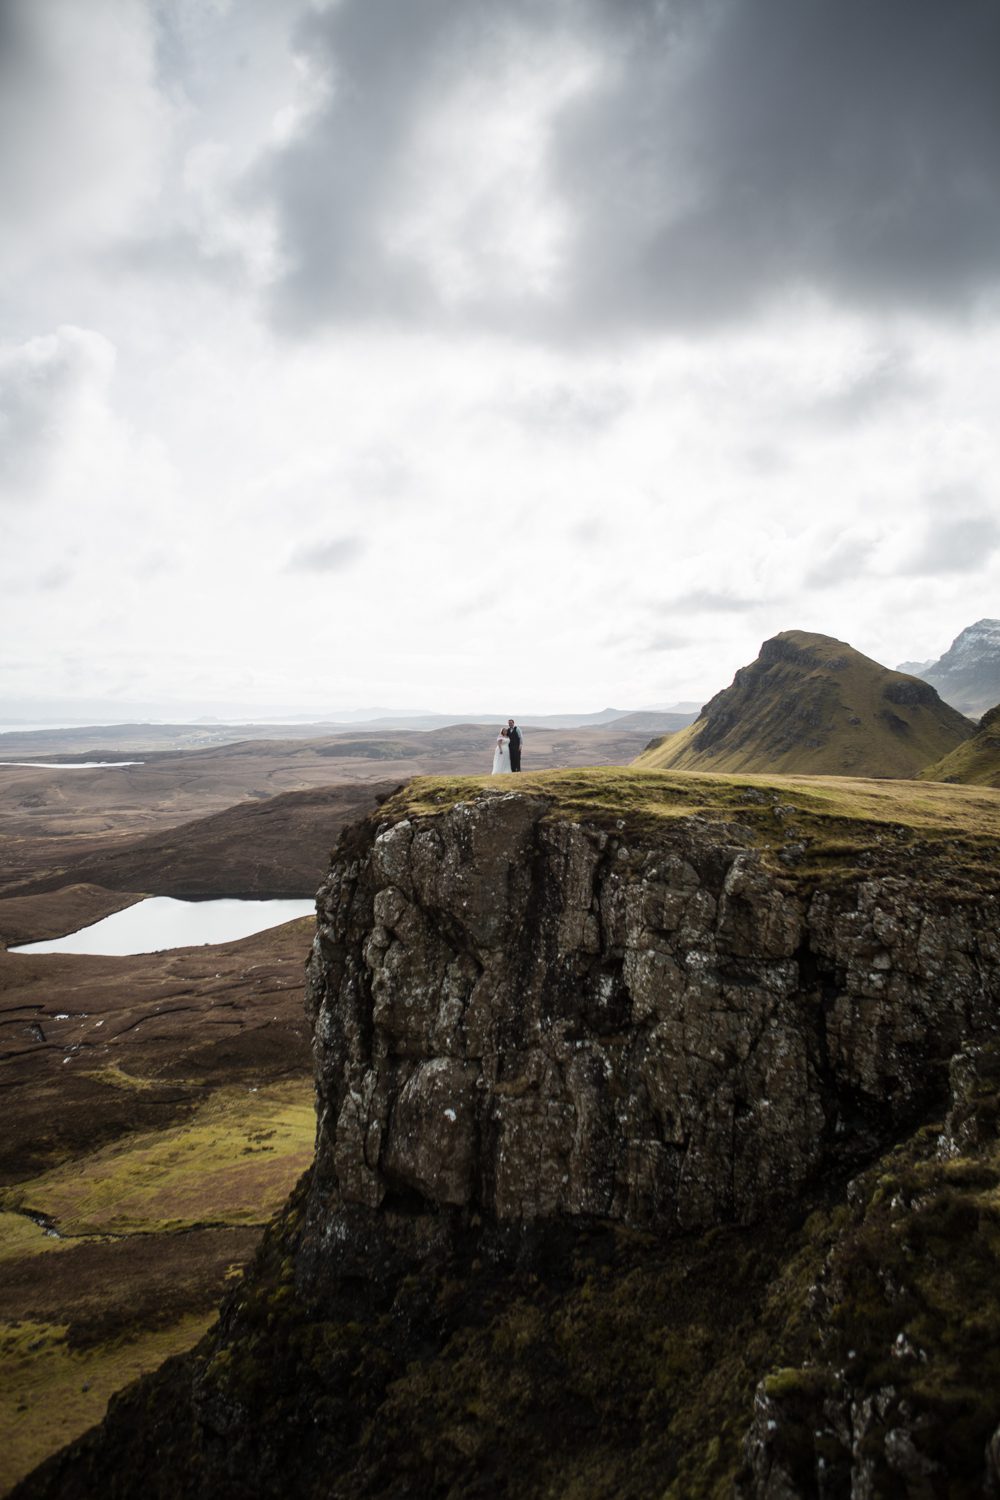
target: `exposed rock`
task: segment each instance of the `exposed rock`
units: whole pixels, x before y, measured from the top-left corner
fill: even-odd
[[[895,1129],[945,1085],[947,1059],[965,1038],[990,1027],[1000,973],[995,897],[948,910],[900,875],[872,877],[835,891],[808,894],[780,877],[732,826],[667,823],[657,839],[635,839],[551,816],[546,800],[512,793],[458,804],[439,816],[383,824],[367,848],[337,861],[322,891],[309,990],[314,1013],[320,1121],[316,1156],[321,1179],[335,1181],[342,1204],[375,1208],[401,1190],[431,1210],[448,1206],[510,1226],[555,1216],[610,1218],[634,1228],[685,1232],[728,1221],[750,1223],[778,1199],[795,1195],[831,1152],[870,1147],[873,1132]]]
[[[743,824],[692,816],[578,816],[543,791],[490,789],[460,802],[430,787],[437,809],[405,793],[342,838],[322,891],[308,984],[319,1109],[315,1166],[265,1240],[254,1272],[226,1305],[219,1328],[194,1354],[118,1400],[103,1428],[29,1479],[19,1497],[126,1496],[125,1482],[157,1497],[318,1496],[706,1496],[727,1493],[736,1472],[745,1497],[961,1496],[986,1483],[987,1451],[1000,1411],[1000,1315],[966,1323],[951,1314],[951,1249],[976,1271],[1000,1244],[1000,1168],[968,1164],[993,1151],[1000,952],[996,883],[967,884],[955,895],[881,833],[835,878],[781,860],[804,815],[769,789],[746,788]],[[960,1372],[976,1357],[983,1391],[967,1394]]]
[[[830,1495],[872,1500],[888,1494],[921,1500],[1000,1493],[997,1431],[979,1449],[969,1436],[978,1425],[985,1439],[1000,1401],[993,1347],[996,1216],[991,1205],[1000,1180],[997,1120],[1000,1109],[1000,1049],[995,1043],[966,1049],[951,1064],[951,1104],[935,1158],[926,1133],[850,1186],[853,1220],[835,1242],[812,1296],[816,1324],[814,1363],[770,1375],[759,1385],[745,1445],[746,1467],[737,1494],[762,1500],[778,1495],[794,1500]]]

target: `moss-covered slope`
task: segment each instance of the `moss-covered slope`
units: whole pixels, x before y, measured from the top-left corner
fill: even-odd
[[[946,756],[919,772],[919,779],[945,782],[954,782],[1000,788],[1000,704],[984,714],[977,733]]]
[[[738,772],[777,772],[911,778],[924,766],[950,752],[975,731],[972,723],[942,701],[931,685],[888,669],[832,637],[801,631],[786,631],[765,642],[756,661],[738,672],[732,684],[708,702],[694,725],[650,747],[635,763],[651,768]]]
[[[532,1268],[521,1270],[479,1256],[413,1264],[406,1274],[343,1285],[338,1301],[321,1306],[301,1297],[293,1280],[308,1180],[267,1234],[254,1266],[226,1305],[220,1326],[195,1349],[115,1399],[106,1424],[58,1455],[14,1492],[18,1500],[107,1500],[264,1497],[537,1497],[727,1500],[734,1495],[979,1497],[995,1468],[990,1446],[1000,1420],[1000,1177],[998,1065],[990,1050],[961,1058],[950,1113],[905,1137],[851,1182],[830,1181],[797,1206],[749,1229],[722,1229],[672,1242],[602,1230],[536,1244]]]

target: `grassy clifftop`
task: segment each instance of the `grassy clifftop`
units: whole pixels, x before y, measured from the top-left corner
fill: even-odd
[[[606,827],[643,829],[667,820],[698,817],[735,826],[791,877],[803,879],[866,868],[881,856],[897,859],[901,850],[943,880],[978,879],[995,867],[1000,828],[1000,790],[921,782],[826,776],[734,775],[610,767],[545,772],[509,777],[421,777],[409,782],[382,806],[380,817],[432,816],[480,795],[526,795],[547,800],[551,817],[565,817]]]
[[[652,768],[739,772],[775,772],[911,778],[924,766],[947,754],[975,731],[971,722],[945,703],[928,683],[890,670],[832,637],[800,631],[786,631],[765,642],[756,661],[738,672],[731,686],[713,697],[694,724],[643,753],[637,763]]]

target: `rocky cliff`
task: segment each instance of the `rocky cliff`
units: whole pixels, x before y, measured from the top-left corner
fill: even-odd
[[[950,902],[896,873],[856,880],[839,890],[802,888],[758,846],[752,828],[733,821],[666,819],[654,834],[584,824],[558,815],[556,800],[512,793],[459,802],[438,815],[386,821],[355,858],[340,858],[320,894],[318,931],[311,971],[319,1109],[317,1176],[334,1185],[345,1214],[406,1203],[413,1211],[483,1213],[499,1227],[598,1215],[634,1228],[675,1231],[757,1219],[778,1198],[795,1194],[829,1153],[877,1128],[889,1132],[943,1086],[943,1069],[964,1038],[990,1028],[1000,984],[995,898]]]
[[[830,1319],[878,1364],[894,1357],[875,1305],[906,1280],[895,1268],[856,1316],[848,1289],[878,1189],[857,1172],[908,1139],[906,1210],[970,1149],[956,1124],[947,1164],[929,1166],[921,1125],[946,1107],[950,1059],[994,1035],[1000,991],[997,854],[1000,802],[956,843],[957,787],[948,818],[872,822],[793,787],[621,773],[576,773],[488,785],[418,783],[342,838],[322,892],[309,978],[319,1111],[315,1165],[205,1345],[120,1401],[101,1430],[27,1480],[21,1495],[134,1494],[224,1495],[689,1495],[740,1492],[760,1496],[979,1493],[935,1488],[927,1474],[985,1483],[985,1443],[1000,1420],[1000,1381],[980,1395],[958,1462],[931,1457],[905,1382],[871,1384],[857,1350],[841,1370],[820,1335]],[[935,1338],[922,1331],[912,1360],[938,1371]],[[907,1472],[926,1488],[890,1488]]]

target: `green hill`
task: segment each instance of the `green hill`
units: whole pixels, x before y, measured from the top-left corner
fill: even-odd
[[[983,715],[978,732],[941,759],[923,769],[919,774],[919,779],[1000,787],[1000,704]]]
[[[956,749],[974,734],[974,724],[942,701],[929,683],[888,669],[833,637],[796,630],[783,632],[764,643],[756,661],[738,671],[731,686],[713,697],[692,726],[646,749],[635,764],[648,768],[732,772],[777,772],[907,778]]]

